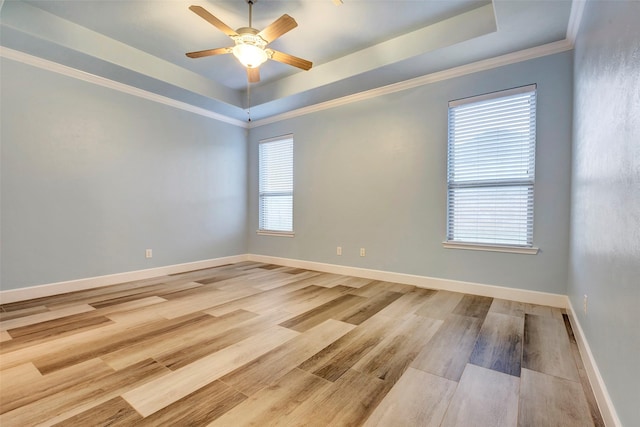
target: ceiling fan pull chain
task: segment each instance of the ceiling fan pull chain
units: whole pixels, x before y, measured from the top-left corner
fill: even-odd
[[[251,83],[248,83],[247,86],[247,108],[248,122],[251,122],[251,97],[250,95]]]

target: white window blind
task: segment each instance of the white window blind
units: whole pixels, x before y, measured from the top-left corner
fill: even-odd
[[[536,109],[536,84],[505,91],[449,102],[448,164],[448,184],[447,241],[474,244],[525,247],[533,247],[534,180],[535,175]]]
[[[275,232],[293,232],[293,136],[287,136],[259,142],[259,230]]]

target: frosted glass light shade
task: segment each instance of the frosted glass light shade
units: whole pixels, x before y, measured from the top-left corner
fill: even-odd
[[[267,60],[268,56],[264,49],[254,45],[250,44],[241,43],[235,45],[232,50],[233,55],[247,68],[257,68]]]

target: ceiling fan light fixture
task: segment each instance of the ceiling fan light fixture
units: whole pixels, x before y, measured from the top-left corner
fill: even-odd
[[[257,34],[257,30],[248,27],[238,29],[238,36],[234,37],[233,38],[236,44],[232,49],[232,53],[239,61],[243,65],[248,68],[257,68],[266,61],[269,57],[268,53],[265,50],[266,42]]]
[[[252,44],[239,43],[235,45],[232,49],[232,53],[239,61],[243,65],[248,68],[256,68],[268,60],[268,56],[267,52],[264,49]]]
[[[297,22],[290,16],[285,14],[260,31],[252,27],[252,6],[258,0],[245,0],[249,6],[249,26],[234,30],[214,16],[201,6],[191,5],[189,9],[231,38],[236,44],[232,47],[217,48],[185,53],[190,58],[199,58],[232,53],[236,58],[246,69],[249,83],[255,83],[260,81],[259,67],[269,59],[296,67],[303,70],[309,70],[312,66],[311,62],[288,54],[267,48],[268,45],[297,26]]]

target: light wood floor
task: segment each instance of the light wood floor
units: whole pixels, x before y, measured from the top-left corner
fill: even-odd
[[[560,309],[384,282],[247,262],[1,306],[0,417],[1,426],[59,425],[282,426],[603,426],[566,315]]]

